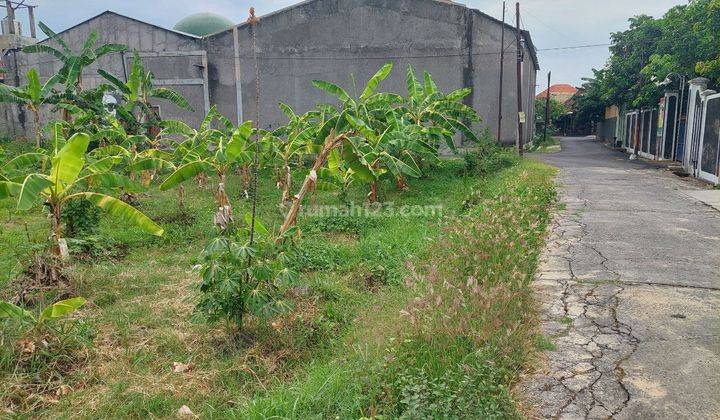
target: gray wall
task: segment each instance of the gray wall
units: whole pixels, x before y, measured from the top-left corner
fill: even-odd
[[[423,70],[430,72],[442,90],[448,92],[465,86],[474,89],[466,103],[477,109],[483,121],[474,128],[480,130],[487,127],[494,137],[497,127],[500,37],[504,29],[506,43],[502,137],[503,143],[514,144],[517,138],[516,53],[514,29],[476,10],[434,0],[310,0],[263,17],[257,27],[257,37],[261,79],[260,122],[262,127],[276,127],[287,121],[276,104],[281,101],[304,113],[320,102],[331,102],[332,98],[310,85],[313,79],[328,80],[352,90],[349,74],[354,74],[359,89],[385,62],[392,61],[395,65],[394,73],[382,84],[382,89],[402,94],[406,93],[405,73],[410,63],[421,78]],[[162,117],[182,119],[193,125],[199,125],[207,103],[217,105],[220,112],[237,122],[239,116],[255,120],[256,79],[250,27],[245,24],[201,39],[164,29],[107,11],[64,32],[60,36],[78,50],[92,28],[97,28],[103,42],[122,43],[143,53],[146,67],[189,99],[196,112],[186,113],[169,104],[161,104]],[[525,140],[531,140],[534,129],[533,102],[537,64],[529,37],[526,33],[527,44],[523,66],[523,102],[528,122],[525,126]],[[9,135],[32,135],[32,119],[14,106],[4,106],[0,115],[2,130]],[[95,71],[101,67],[121,77],[129,69],[130,54],[125,54],[125,69],[120,53],[105,58],[84,73],[85,86],[94,88],[101,80]],[[24,83],[24,73],[32,66],[37,66],[44,80],[61,66],[50,56],[17,53],[20,83]],[[13,57],[9,56],[8,80],[13,76]],[[203,85],[185,83],[204,78],[209,81]],[[185,84],[172,84],[182,78]]]
[[[408,64],[412,64],[421,78],[423,70],[431,73],[441,89],[447,91],[470,86],[474,91],[468,103],[477,109],[484,122],[475,129],[487,127],[495,134],[497,125],[500,36],[504,27],[507,48],[505,68],[502,140],[506,143],[514,143],[517,136],[517,114],[515,66],[515,35],[512,29],[477,11],[463,6],[430,0],[312,0],[262,18],[257,27],[257,38],[261,80],[261,127],[275,127],[286,122],[276,102],[286,102],[298,112],[307,111],[320,102],[331,102],[332,98],[310,85],[313,79],[327,80],[352,90],[349,74],[354,74],[359,88],[387,61],[395,63],[395,71],[382,85],[383,89],[398,93],[406,93],[405,75]],[[243,24],[232,30],[204,38],[203,43],[207,51],[211,78],[211,102],[216,103],[224,114],[230,117],[237,116],[238,107],[232,95],[236,92],[235,78],[239,76],[241,82],[243,117],[255,120],[255,100],[256,82],[250,26]],[[529,122],[533,121],[533,99],[535,87],[536,64],[528,48],[523,66],[523,101]],[[534,126],[526,123],[525,138],[532,138]],[[237,54],[239,63],[239,72],[234,63]]]
[[[105,43],[119,43],[129,46],[129,52],[112,54],[103,57],[83,71],[83,87],[92,88],[105,81],[97,72],[98,67],[104,69],[124,80],[125,74],[130,72],[133,49],[141,52],[146,70],[154,73],[157,80],[173,81],[179,79],[197,79],[203,76],[201,55],[184,55],[184,53],[201,50],[199,38],[171,31],[111,12],[106,12],[59,34],[62,39],[75,51],[80,51],[91,30],[96,30],[100,36],[97,45]],[[5,58],[8,68],[6,79],[13,85],[16,73],[20,84],[26,83],[26,73],[32,66],[36,68],[43,82],[61,68],[61,62],[49,54],[28,54],[20,52],[11,52]],[[198,125],[204,115],[204,89],[202,85],[177,85],[170,83],[165,86],[174,89],[185,95],[196,110],[196,113],[188,113],[165,101],[156,101],[160,107],[162,116],[168,118],[181,118]],[[0,109],[0,129],[3,135],[32,137],[34,130],[31,115],[16,105],[1,104]],[[46,106],[42,114],[42,123],[59,116],[50,113]],[[59,46],[52,41],[43,41],[54,47]],[[179,56],[167,56],[183,53]]]

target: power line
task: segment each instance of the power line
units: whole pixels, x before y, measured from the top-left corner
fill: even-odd
[[[613,45],[609,43],[598,43],[600,44],[594,44],[578,45],[572,46],[556,47],[537,49],[535,50],[539,51],[547,51],[564,50],[577,49],[590,48],[608,46]]]
[[[432,58],[442,58],[465,57],[469,55],[476,56],[500,55],[501,51],[493,51],[491,52],[477,52],[473,53],[463,52],[457,52],[441,54],[394,55],[375,56],[371,57],[345,56],[265,56],[259,55],[259,60],[285,60],[308,61],[341,61],[374,60],[411,59]],[[608,43],[601,43],[599,44],[591,44],[568,46],[544,48],[536,48],[537,52],[547,51],[570,50],[608,46],[612,45]],[[46,64],[55,64],[61,62],[55,58],[51,60],[41,61],[30,63],[24,66],[34,66]],[[213,58],[218,60],[229,61],[235,59],[235,55],[217,54],[213,54]],[[162,58],[168,58],[165,56],[143,56],[143,61]],[[506,44],[505,52],[515,47],[515,42]],[[248,55],[242,55],[238,58],[245,59],[253,59]],[[139,51],[139,53],[152,53],[157,51]]]

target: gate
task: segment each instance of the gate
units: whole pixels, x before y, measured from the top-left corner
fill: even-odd
[[[710,182],[718,183],[718,175],[720,159],[720,94],[715,94],[707,97],[702,120],[702,132],[700,136],[699,152],[698,157],[698,177]]]
[[[659,155],[664,159],[670,160],[674,159],[674,155],[675,145],[677,141],[677,123],[679,114],[678,99],[678,93],[669,93],[665,95],[665,103],[663,116],[662,139],[661,149]]]

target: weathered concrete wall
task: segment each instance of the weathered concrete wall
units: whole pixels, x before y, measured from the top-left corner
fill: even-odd
[[[487,128],[494,137],[497,127],[501,33],[505,31],[505,56],[502,142],[513,145],[517,137],[516,41],[514,29],[480,12],[461,5],[429,0],[311,0],[263,17],[257,27],[257,36],[261,83],[260,113],[261,127],[273,128],[286,122],[277,102],[286,102],[298,112],[305,112],[321,102],[330,102],[334,99],[311,85],[313,79],[329,80],[354,92],[350,74],[354,75],[358,91],[385,62],[393,62],[396,69],[381,89],[402,94],[406,93],[405,77],[408,65],[412,65],[421,79],[423,71],[431,73],[441,90],[447,92],[467,86],[474,91],[465,102],[477,109],[483,121],[474,128],[479,131]],[[182,119],[195,127],[201,121],[208,104],[216,105],[219,111],[236,122],[242,119],[255,119],[256,78],[250,27],[246,24],[200,39],[164,29],[107,11],[60,34],[74,49],[79,49],[92,29],[98,29],[102,43],[121,43],[141,52],[147,69],[154,72],[156,79],[185,95],[197,112],[188,113],[168,104],[160,104],[162,117]],[[528,122],[525,126],[525,140],[530,141],[534,130],[533,101],[537,62],[528,36],[523,67],[523,103]],[[13,61],[17,58],[20,83],[24,83],[24,73],[31,67],[37,67],[44,80],[60,68],[60,63],[51,56],[19,53],[7,57],[10,80],[14,71]],[[84,85],[91,88],[102,82],[96,68],[104,68],[122,79],[130,70],[131,53],[108,55],[84,72]],[[10,135],[32,135],[32,119],[15,106],[4,106],[0,111],[5,114],[3,132]],[[209,81],[206,85],[194,83],[205,78]],[[43,122],[50,117],[46,111]]]
[[[411,63],[421,78],[423,70],[430,72],[441,89],[447,92],[468,86],[474,90],[468,104],[478,109],[483,121],[476,129],[487,127],[495,134],[497,125],[500,35],[504,27],[507,48],[505,68],[502,140],[506,143],[514,143],[517,136],[517,112],[515,72],[515,35],[512,29],[479,12],[460,5],[443,3],[433,0],[312,0],[262,18],[257,27],[257,38],[261,80],[261,125],[270,129],[286,122],[276,104],[282,100],[301,113],[321,102],[331,102],[332,98],[311,85],[311,80],[320,79],[336,83],[352,91],[351,73],[355,76],[358,91],[385,62],[395,63],[395,71],[382,85],[385,90],[404,94],[406,90],[405,76],[407,67]],[[234,50],[233,29],[203,39],[210,64],[211,98],[229,118],[238,114],[238,106],[231,96],[237,91],[235,81],[238,72],[234,62],[237,53],[240,73],[243,115],[245,119],[255,119],[255,100],[256,82],[250,26],[243,24],[236,28],[238,50]],[[523,101],[529,121],[533,121],[533,96],[535,81],[535,63],[528,48],[525,55],[523,85]],[[531,138],[534,128],[532,124],[526,124],[526,138]]]
[[[133,49],[141,52],[146,69],[153,72],[158,80],[196,79],[203,77],[202,60],[201,55],[184,55],[172,57],[162,54],[169,53],[184,53],[200,50],[198,38],[171,31],[111,12],[106,12],[58,34],[74,51],[80,50],[91,31],[96,30],[99,36],[98,45],[109,43],[126,44],[129,48],[128,52],[111,54],[103,57],[83,71],[83,87],[88,88],[96,87],[105,81],[96,71],[101,67],[123,80],[130,71]],[[11,52],[5,59],[8,66],[7,79],[12,84],[24,84],[26,80],[26,72],[35,66],[43,82],[63,66],[59,60],[48,54],[28,54],[20,52]],[[166,84],[166,87],[174,89],[185,95],[191,104],[196,109],[196,113],[188,113],[165,101],[157,101],[163,117],[184,119],[190,123],[199,123],[204,115],[203,86]],[[0,134],[10,136],[26,136],[31,137],[34,129],[31,116],[16,105],[3,105],[0,111]],[[44,109],[42,116],[42,124],[53,118],[58,118],[50,113],[48,109]],[[43,41],[55,46],[53,41]]]

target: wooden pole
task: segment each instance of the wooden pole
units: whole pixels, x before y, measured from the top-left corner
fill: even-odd
[[[502,143],[501,136],[503,112],[502,113],[503,100],[503,96],[504,68],[505,44],[505,26],[506,4],[503,0],[503,7],[501,31],[500,58],[500,66],[499,89],[498,117],[497,138],[498,143],[501,144]]]
[[[551,76],[551,72],[548,72],[548,78],[547,87],[546,100],[545,119],[544,134],[543,141],[547,140],[548,131],[548,127],[550,122],[550,101],[551,97],[550,96]]]
[[[34,13],[34,6],[28,6],[28,12],[29,22],[31,37],[33,39],[37,38],[36,33],[36,27]]]
[[[517,90],[518,125],[518,137],[517,146],[519,155],[523,156],[524,141],[523,134],[524,136],[523,130],[524,126],[523,121],[524,117],[523,113],[522,94],[522,63],[523,59],[522,38],[520,28],[520,6],[519,2],[516,2],[516,34],[517,56],[516,68]]]

